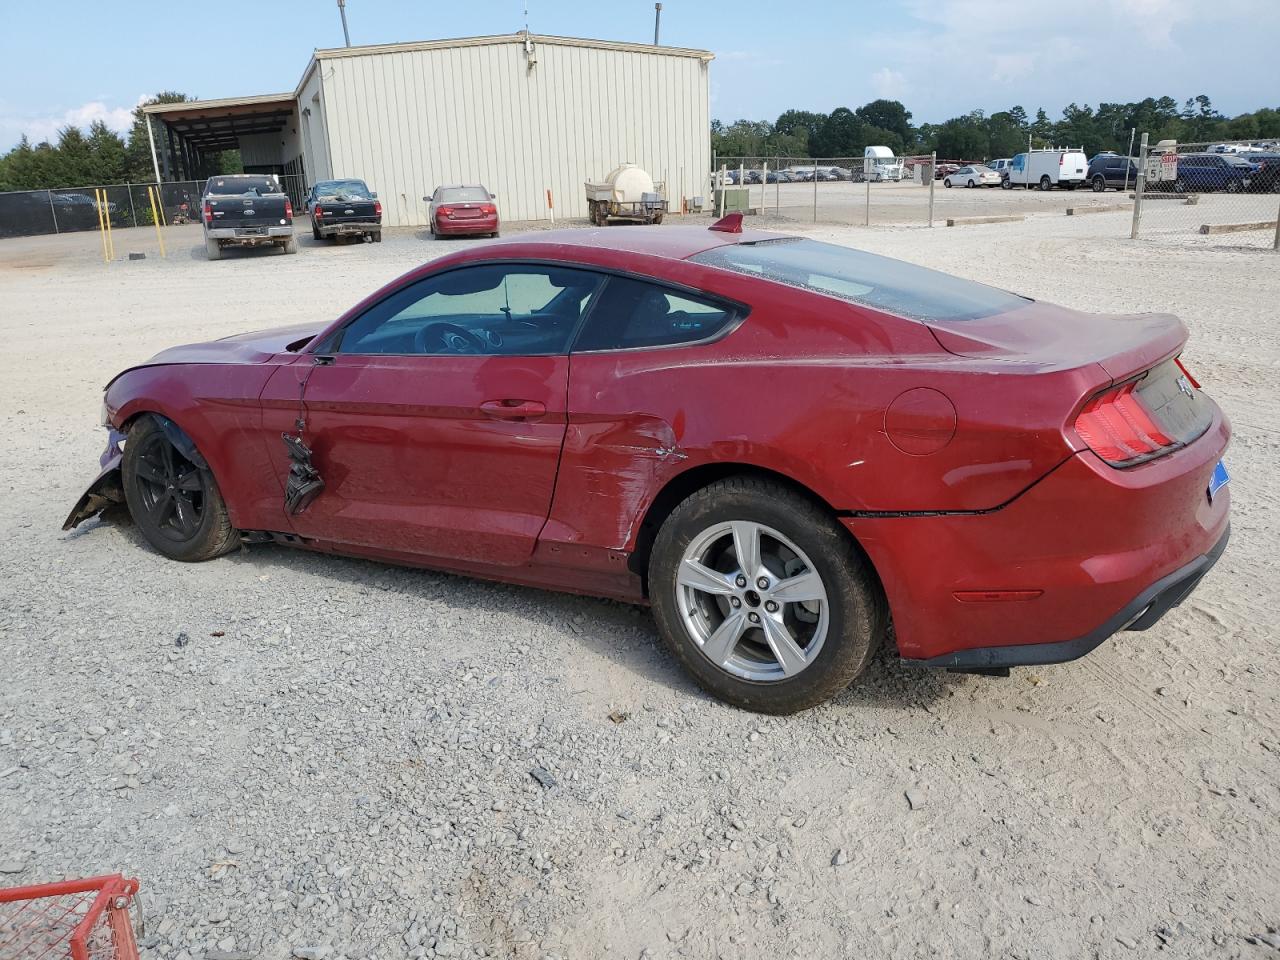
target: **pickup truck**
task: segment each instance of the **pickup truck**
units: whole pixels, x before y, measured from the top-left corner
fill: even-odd
[[[343,236],[367,237],[374,242],[381,242],[382,206],[375,193],[369,190],[364,181],[356,179],[318,181],[307,194],[307,206],[311,215],[313,238],[318,241],[324,238]]]
[[[286,254],[295,254],[298,248],[293,225],[292,204],[274,176],[249,174],[214,176],[208,180],[202,200],[202,217],[207,259],[220,260],[224,246],[281,246]]]

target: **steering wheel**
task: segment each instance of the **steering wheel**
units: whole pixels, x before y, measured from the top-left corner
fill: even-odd
[[[416,353],[428,353],[428,335],[435,332],[446,348],[452,352],[463,354],[481,354],[486,352],[486,345],[484,340],[476,334],[459,325],[447,322],[439,322],[425,325],[416,333],[414,343]]]

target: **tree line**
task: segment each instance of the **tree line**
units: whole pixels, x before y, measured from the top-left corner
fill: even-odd
[[[122,137],[101,121],[94,121],[86,132],[75,126],[62,127],[54,142],[42,141],[33,145],[25,135],[17,145],[0,157],[0,191],[35,190],[154,181],[154,174],[143,104],[133,111],[133,123],[126,137]],[[239,172],[243,169],[238,151],[226,151],[209,158],[202,176]],[[144,103],[183,103],[195,99],[181,93],[166,90]]]
[[[861,156],[868,145],[888,146],[898,155],[937,153],[941,159],[978,161],[1010,156],[1027,148],[1029,140],[1036,147],[1059,145],[1081,147],[1088,156],[1107,150],[1128,153],[1131,131],[1135,131],[1134,152],[1142,132],[1148,133],[1152,144],[1164,138],[1186,143],[1231,140],[1280,139],[1280,109],[1266,108],[1228,118],[1214,109],[1208,96],[1199,95],[1180,105],[1171,97],[1149,98],[1133,103],[1100,103],[1096,108],[1070,103],[1055,121],[1040,107],[1033,118],[1021,105],[989,114],[979,109],[938,124],[912,125],[912,113],[898,100],[877,99],[854,110],[841,106],[828,114],[788,109],[775,122],[740,120],[728,125],[716,120],[712,122],[712,147],[718,157],[836,158]]]

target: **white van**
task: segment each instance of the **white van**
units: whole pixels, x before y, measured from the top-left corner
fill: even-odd
[[[1071,191],[1086,182],[1088,162],[1082,149],[1064,149],[1046,148],[1015,155],[1003,175],[1002,185],[1006,190],[1016,186],[1030,187],[1035,186],[1042,190],[1048,190],[1057,185]]]

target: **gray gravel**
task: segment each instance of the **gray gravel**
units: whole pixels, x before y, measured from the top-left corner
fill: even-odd
[[[1080,957],[1273,955],[1280,918],[1280,675],[1275,657],[1280,447],[1280,259],[1255,250],[1187,241],[1129,244],[1121,214],[962,230],[824,228],[812,232],[1089,309],[1175,309],[1193,326],[1189,364],[1233,416],[1234,538],[1227,556],[1193,599],[1151,631],[1119,637],[1086,660],[997,680],[904,670],[886,651],[859,684],[830,704],[789,719],[766,719],[704,697],[660,649],[647,612],[617,604],[263,546],[195,567],[163,561],[126,522],[93,522],[68,535],[58,525],[97,465],[99,388],[114,371],[169,344],[334,314],[388,278],[455,245],[392,232],[382,245],[303,249],[298,257],[241,256],[205,263],[195,229],[172,228],[169,260],[158,260],[144,232],[119,231],[117,251],[151,250],[147,260],[101,265],[88,235],[0,243],[0,335],[8,361],[0,392],[8,432],[0,468],[0,884],[120,871],[141,878],[147,924],[143,955],[181,960],[398,957],[768,957],[903,956]]]

